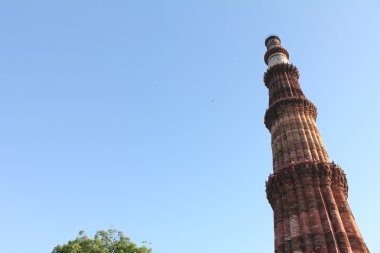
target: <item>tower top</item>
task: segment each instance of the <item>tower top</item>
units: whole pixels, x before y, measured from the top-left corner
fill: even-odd
[[[267,48],[267,52],[265,53],[264,60],[268,67],[272,67],[274,65],[284,63],[288,63],[289,61],[289,54],[286,49],[281,46],[281,39],[276,35],[269,35],[265,40],[265,45]]]
[[[265,47],[266,45],[267,49],[269,49],[275,46],[281,46],[281,41],[279,37],[280,36],[278,36],[274,34],[270,34],[272,35],[268,35],[265,40]]]

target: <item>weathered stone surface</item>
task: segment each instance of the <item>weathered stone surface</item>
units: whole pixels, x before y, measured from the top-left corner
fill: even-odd
[[[352,214],[347,200],[348,188],[346,177],[343,170],[335,164],[331,163],[316,124],[317,108],[304,95],[298,81],[299,73],[296,67],[286,62],[277,63],[271,55],[281,53],[289,57],[288,53],[281,45],[280,39],[275,36],[270,36],[274,43],[268,42],[268,50],[265,55],[266,64],[271,58],[272,63],[264,76],[264,81],[269,90],[269,107],[265,115],[265,124],[271,134],[271,139],[273,159],[273,174],[269,176],[266,186],[267,197],[274,213],[275,252],[287,253],[308,252],[365,253],[369,251],[360,233]]]

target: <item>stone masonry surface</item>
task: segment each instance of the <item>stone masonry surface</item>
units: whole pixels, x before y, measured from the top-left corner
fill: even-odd
[[[296,67],[287,62],[289,55],[288,51],[281,46],[281,40],[276,36],[269,36],[266,41],[267,51],[265,55],[265,62],[272,61],[271,65],[264,75],[264,82],[269,91],[269,106],[265,115],[265,124],[271,134],[271,140],[273,160],[273,174],[269,176],[266,186],[267,197],[274,212],[274,241],[275,253],[333,253],[365,253],[369,251],[360,233],[347,201],[348,191],[346,176],[341,168],[330,161],[316,124],[317,109],[304,95],[298,81],[299,73]],[[282,54],[278,62],[274,62],[272,54]],[[280,61],[286,57],[286,61]]]

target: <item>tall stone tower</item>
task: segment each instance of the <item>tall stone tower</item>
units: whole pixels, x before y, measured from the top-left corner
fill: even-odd
[[[289,63],[289,54],[286,49],[282,47],[280,38],[276,36],[270,36],[264,41],[267,48],[264,58],[268,68],[264,76],[264,82],[269,91],[269,106],[265,115],[265,124],[271,134],[271,140],[273,160],[273,173],[269,177],[266,187],[267,197],[274,212],[275,253],[332,253],[361,253],[369,251],[360,233],[347,201],[348,187],[344,171],[330,160],[316,125],[317,109],[304,95],[298,82],[299,73],[296,67]]]

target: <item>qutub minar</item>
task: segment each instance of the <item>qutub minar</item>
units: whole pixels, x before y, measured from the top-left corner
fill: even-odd
[[[277,36],[270,36],[264,41],[267,48],[264,58],[268,68],[264,76],[264,82],[269,91],[269,106],[265,115],[265,124],[271,134],[271,140],[273,159],[273,171],[266,184],[267,197],[274,212],[274,247],[276,253],[333,253],[359,253],[369,252],[359,230],[347,201],[348,187],[344,171],[330,160],[322,141],[320,134],[316,125],[317,109],[304,95],[298,82],[299,74],[297,68],[288,61],[289,55],[286,49],[281,46],[281,39]]]

